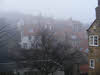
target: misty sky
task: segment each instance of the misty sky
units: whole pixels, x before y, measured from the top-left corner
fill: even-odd
[[[89,23],[93,21],[95,18],[95,9],[97,5],[97,0],[0,0],[0,10],[3,11],[10,12],[12,11],[17,12],[15,11],[19,12],[18,11],[26,13],[37,14],[41,13],[45,16],[49,16],[57,18],[67,19],[71,17],[74,19],[79,20],[85,23]]]

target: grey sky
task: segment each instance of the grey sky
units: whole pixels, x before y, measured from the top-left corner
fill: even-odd
[[[85,23],[89,23],[93,21],[95,18],[95,9],[97,5],[97,0],[3,0],[3,3],[2,0],[1,1],[0,9],[4,11],[18,11],[22,12],[27,13],[37,14],[41,12],[44,16],[50,16],[58,18],[62,18],[67,19],[71,17],[74,19],[79,20]]]

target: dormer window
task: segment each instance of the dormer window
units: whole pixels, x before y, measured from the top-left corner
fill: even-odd
[[[99,41],[98,39],[98,35],[90,35],[89,38],[89,46],[98,46],[99,44],[98,40]]]

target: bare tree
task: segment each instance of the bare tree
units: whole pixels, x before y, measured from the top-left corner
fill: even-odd
[[[72,67],[72,65],[76,63],[81,63],[83,59],[85,59],[83,54],[77,49],[73,48],[72,47],[69,40],[68,36],[66,36],[66,38],[63,42],[59,41],[55,35],[55,32],[53,32],[47,29],[43,28],[41,28],[39,32],[38,32],[36,37],[34,41],[33,42],[33,48],[29,50],[21,49],[20,48],[15,50],[15,55],[13,52],[13,56],[16,62],[17,62],[17,66],[24,69],[25,68],[30,68],[30,70],[32,70],[36,69],[42,73],[44,75],[44,74],[47,75],[50,73],[54,72],[58,70],[63,70],[65,73],[67,75],[69,70],[72,70],[73,65]]]

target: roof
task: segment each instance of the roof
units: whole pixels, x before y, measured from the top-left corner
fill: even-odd
[[[89,30],[94,24],[97,20],[95,20],[87,30],[88,32]]]

